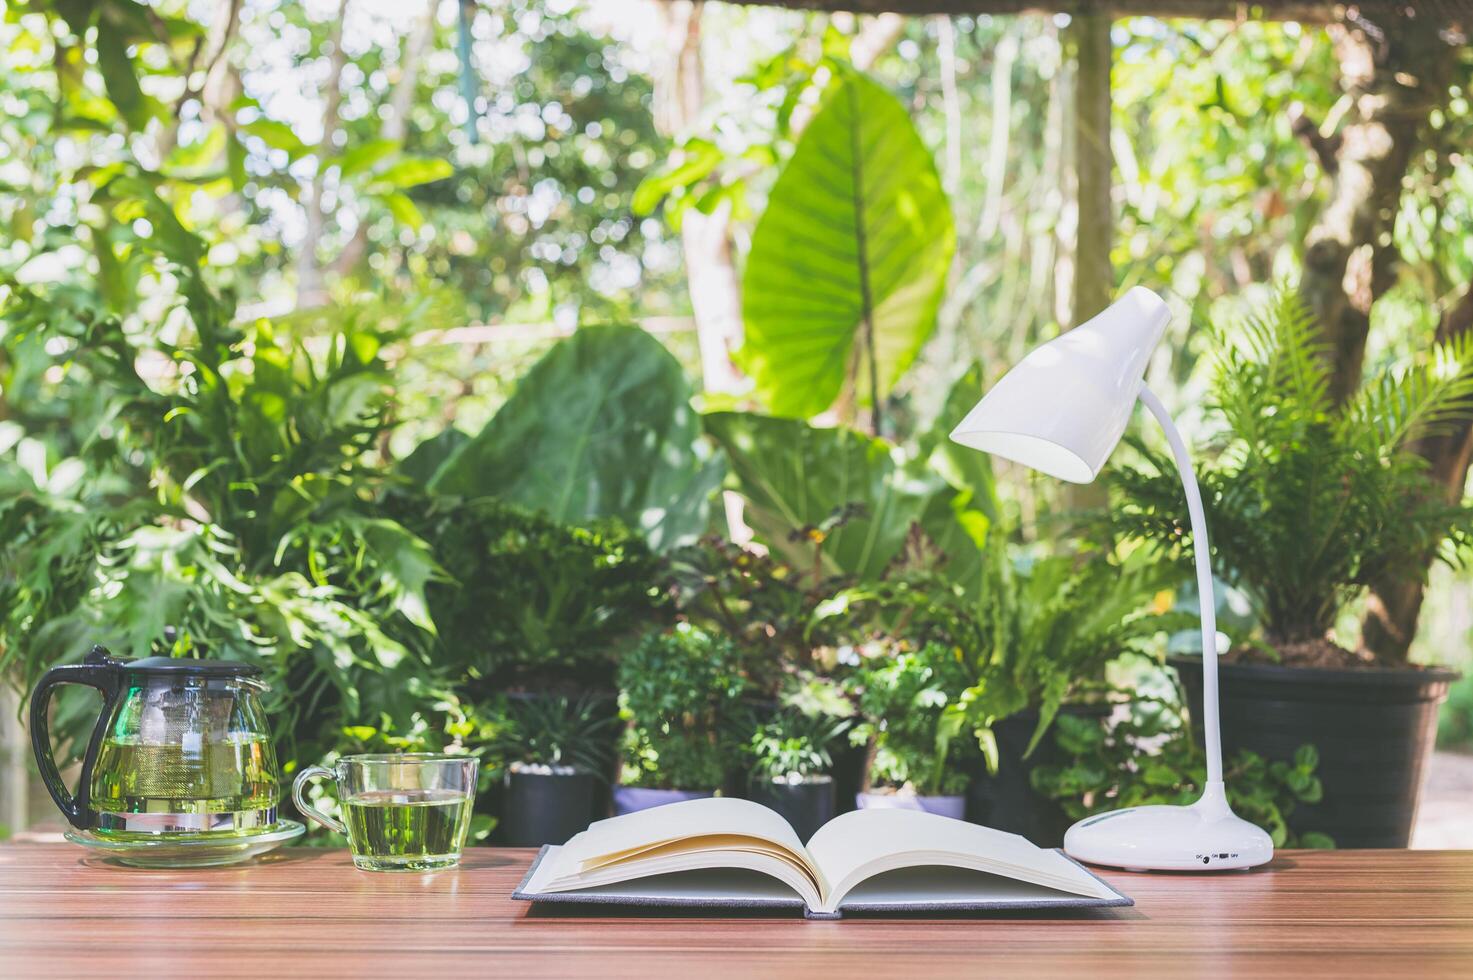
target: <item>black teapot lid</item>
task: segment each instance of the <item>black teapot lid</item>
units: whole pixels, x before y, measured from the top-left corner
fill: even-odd
[[[132,673],[153,673],[185,674],[214,677],[233,676],[253,676],[262,673],[259,666],[230,661],[206,660],[160,656],[152,656],[144,659],[116,661],[123,670]]]
[[[86,663],[111,665],[129,673],[150,674],[185,675],[209,677],[246,677],[258,675],[262,672],[259,666],[239,662],[162,656],[154,656],[138,659],[114,658],[104,647],[94,646],[85,659]]]

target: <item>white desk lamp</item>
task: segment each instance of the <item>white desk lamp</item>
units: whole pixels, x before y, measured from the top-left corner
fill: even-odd
[[[1130,869],[1175,870],[1221,870],[1253,867],[1271,860],[1274,849],[1269,834],[1232,813],[1223,786],[1218,706],[1215,607],[1208,542],[1201,498],[1185,444],[1161,401],[1143,384],[1146,367],[1171,315],[1164,300],[1149,290],[1138,286],[1093,319],[1032,351],[993,387],[950,434],[960,444],[1019,462],[1059,479],[1079,483],[1092,483],[1122,436],[1137,400],[1143,402],[1165,431],[1186,492],[1194,548],[1201,613],[1207,783],[1200,799],[1189,806],[1156,805],[1128,808],[1089,817],[1074,824],[1065,834],[1064,849],[1069,856],[1091,863]]]

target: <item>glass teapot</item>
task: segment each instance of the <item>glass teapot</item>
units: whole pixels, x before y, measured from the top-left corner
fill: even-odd
[[[94,646],[82,663],[55,667],[44,675],[30,697],[30,735],[40,774],[54,801],[75,827],[113,838],[151,837],[161,834],[248,834],[275,825],[280,792],[276,759],[258,695],[268,688],[256,678],[259,668],[240,663],[155,656],[138,660],[114,659],[104,647]],[[70,682],[100,690],[104,703],[85,750],[76,794],[68,793],[53,758],[47,722],[47,702],[53,688]]]

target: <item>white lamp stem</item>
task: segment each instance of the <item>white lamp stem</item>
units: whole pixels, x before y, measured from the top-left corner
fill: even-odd
[[[1193,543],[1201,613],[1203,688],[1203,725],[1207,763],[1208,791],[1223,780],[1218,695],[1217,652],[1213,579],[1210,566],[1210,551],[1202,500],[1187,447],[1164,405],[1150,389],[1143,385],[1138,396],[1162,427],[1169,443],[1186,493]]]

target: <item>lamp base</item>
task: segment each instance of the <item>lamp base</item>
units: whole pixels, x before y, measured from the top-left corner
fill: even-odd
[[[1089,817],[1074,824],[1065,834],[1063,850],[1071,857],[1087,863],[1134,870],[1207,871],[1243,869],[1267,863],[1273,856],[1273,843],[1267,832],[1235,815],[1227,803],[1222,782],[1209,783],[1199,801],[1188,806],[1155,805],[1129,808]]]

